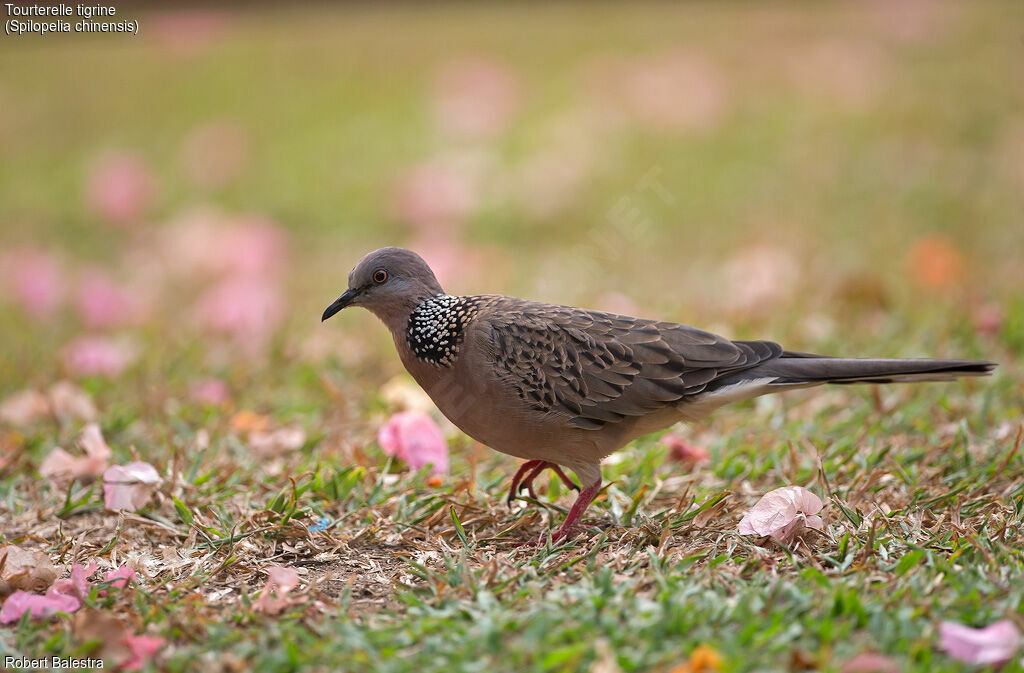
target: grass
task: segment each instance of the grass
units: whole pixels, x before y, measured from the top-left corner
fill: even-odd
[[[129,563],[145,577],[135,590],[88,597],[81,614],[109,613],[168,644],[148,667],[155,670],[534,671],[672,671],[701,643],[722,653],[724,671],[838,670],[857,652],[889,654],[906,671],[967,671],[936,645],[942,619],[981,626],[1006,617],[1024,627],[1024,458],[1021,451],[1024,333],[1020,164],[1019,7],[980,2],[912,9],[900,20],[868,6],[710,4],[573,7],[320,8],[224,13],[207,41],[176,45],[156,14],[142,14],[139,40],[6,41],[0,67],[0,245],[57,249],[72,270],[99,263],[133,279],[133,263],[163,264],[159,235],[196,204],[267,215],[289,233],[290,251],[280,283],[288,304],[266,347],[250,352],[193,324],[190,309],[203,281],[168,273],[146,322],[115,332],[132,340],[138,357],[120,376],[76,378],[94,401],[116,464],[136,456],[156,466],[165,480],[152,503],[135,515],[106,513],[99,484],[56,487],[38,475],[43,458],[56,446],[71,447],[82,425],[48,418],[26,426],[0,425],[0,543],[46,551],[55,562]],[[394,212],[393,183],[408,165],[459,145],[433,128],[429,98],[434,74],[448,59],[478,54],[507,65],[520,82],[522,103],[507,133],[469,147],[493,162],[479,207],[457,233],[466,257],[450,274],[454,291],[501,292],[566,303],[611,307],[625,296],[639,312],[707,327],[733,336],[775,339],[794,349],[848,355],[977,357],[1001,363],[995,377],[956,383],[801,391],[733,406],[683,433],[712,453],[710,463],[692,469],[672,462],[652,436],[613,455],[603,470],[610,484],[587,513],[591,533],[566,545],[523,546],[557,527],[572,497],[545,474],[539,500],[505,508],[503,494],[516,463],[452,432],[452,470],[439,484],[388,459],[375,443],[376,429],[399,406],[384,387],[409,388],[385,331],[367,315],[344,313],[323,327],[315,322],[359,255],[376,246],[424,239]],[[610,128],[588,122],[602,73],[621,60],[681,51],[711,63],[725,102],[707,127],[672,132],[628,120]],[[38,323],[7,301],[0,304],[0,398],[73,376],[61,353],[85,328],[69,307]],[[112,230],[83,205],[82,192],[94,158],[111,148],[132,149],[148,162],[160,188],[145,225]],[[804,484],[825,500],[826,531],[790,548],[736,534],[737,520],[766,490]],[[193,186],[179,167],[182,139],[198,124],[226,118],[246,131],[249,158],[231,183],[211,190]],[[522,163],[548,150],[573,157],[583,146],[595,166],[564,206],[548,215],[511,196]],[[94,650],[73,616],[0,627],[0,654],[81,656]],[[298,602],[277,618],[252,609],[271,563],[299,569]],[[952,246],[958,267],[931,284],[909,250],[934,235]],[[306,440],[294,450],[255,454],[249,436],[253,422],[302,428]],[[189,387],[211,375],[227,383],[224,404],[197,403]],[[745,252],[765,247],[789,253],[762,278]],[[669,201],[639,184],[653,170],[674,196]],[[1005,317],[994,329],[979,328],[977,315],[994,305]],[[740,290],[759,283],[782,288],[744,304]]]

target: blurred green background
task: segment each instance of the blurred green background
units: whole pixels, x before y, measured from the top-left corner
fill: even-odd
[[[122,288],[147,288],[134,354],[215,340],[246,341],[244,320],[225,325],[196,316],[203,291],[226,275],[204,276],[179,258],[198,245],[214,256],[243,255],[246,248],[174,233],[205,217],[208,231],[256,220],[275,232],[274,300],[251,300],[277,352],[369,354],[352,344],[370,344],[389,371],[398,371],[385,334],[364,314],[322,327],[319,311],[344,288],[346,273],[363,253],[387,243],[415,247],[434,264],[451,292],[496,292],[654,316],[846,355],[979,355],[1002,342],[1021,347],[1020,299],[1024,278],[1024,81],[1021,77],[1023,5],[1009,2],[744,3],[358,6],[320,4],[121,11],[140,21],[140,36],[6,36],[0,48],[0,243],[7,252],[3,389],[67,372],[66,343],[86,330],[74,309],[83,269],[99,270]],[[58,290],[44,311],[28,308],[18,289],[19,257],[27,254],[56,256]],[[977,325],[998,343],[975,344]]]

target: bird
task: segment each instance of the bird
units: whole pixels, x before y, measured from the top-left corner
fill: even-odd
[[[955,359],[872,359],[832,357],[786,350],[772,340],[736,341],[687,325],[551,304],[495,294],[458,296],[447,294],[424,259],[411,250],[387,246],[364,255],[349,273],[347,289],[322,312],[322,322],[350,306],[364,307],[377,316],[390,331],[403,366],[450,421],[470,437],[495,450],[525,460],[512,479],[507,498],[509,505],[546,469],[551,468],[567,486],[579,492],[564,521],[551,537],[553,543],[572,536],[602,485],[601,461],[636,438],[678,423],[700,421],[724,405],[770,393],[825,384],[943,381],[992,373],[996,363]],[[564,470],[573,471],[580,483],[574,483]]]

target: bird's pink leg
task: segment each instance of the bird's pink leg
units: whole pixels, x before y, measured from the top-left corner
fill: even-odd
[[[581,491],[580,487],[565,474],[559,465],[552,463],[548,463],[548,466],[552,468],[561,479],[566,486],[572,490]]]
[[[510,507],[521,487],[521,482],[525,474],[533,470],[539,466],[542,470],[545,461],[535,460],[529,460],[522,464],[513,478],[506,501]]]
[[[525,487],[532,498],[536,499],[536,494],[533,488],[532,483],[544,469],[549,468],[554,470],[568,488],[579,491],[580,489],[564,472],[559,465],[547,461],[531,460],[525,462],[519,469],[513,479],[507,498],[507,502],[509,506],[521,490]]]
[[[582,490],[571,508],[564,522],[552,536],[552,541],[557,541],[566,537],[581,519],[585,511],[601,489],[601,480],[598,481]]]
[[[537,496],[534,490],[532,483],[539,474],[551,464],[544,461],[538,461],[538,463],[530,473],[525,476],[519,487],[519,490],[526,488],[531,498],[536,500]]]

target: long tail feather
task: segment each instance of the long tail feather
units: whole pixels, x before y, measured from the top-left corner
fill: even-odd
[[[963,360],[925,359],[857,359],[816,357],[786,352],[782,357],[762,364],[742,373],[749,378],[772,378],[770,385],[794,385],[820,383],[849,384],[858,383],[880,383],[934,381],[950,381],[963,376],[982,376],[990,374],[996,365],[990,362]]]
[[[725,404],[785,390],[827,384],[889,383],[895,382],[949,381],[966,376],[982,376],[990,374],[997,364],[989,362],[964,360],[922,359],[847,359],[784,351],[780,357],[716,380],[703,393],[688,400],[679,407],[686,419],[699,420]]]

